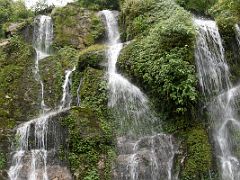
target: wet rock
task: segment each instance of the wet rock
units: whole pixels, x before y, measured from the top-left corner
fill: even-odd
[[[135,139],[135,141],[129,139],[124,137],[118,138],[118,148],[120,153],[116,161],[113,171],[113,179],[120,180],[129,179],[134,178],[139,180],[160,179],[168,179],[169,175],[169,172],[173,171],[173,160],[175,156],[176,151],[176,147],[171,145],[172,137],[162,134],[158,134],[153,136],[145,136],[139,139]],[[172,177],[173,180],[176,177]]]
[[[25,23],[23,22],[19,23],[12,23],[7,27],[6,32],[8,35],[12,36],[16,34],[24,27]]]

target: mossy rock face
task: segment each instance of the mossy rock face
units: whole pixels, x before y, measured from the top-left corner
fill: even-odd
[[[104,180],[109,179],[108,169],[110,168],[110,161],[114,154],[112,144],[112,140],[105,132],[104,128],[101,124],[101,120],[99,119],[97,114],[89,108],[76,107],[71,109],[70,115],[62,120],[63,125],[67,127],[69,131],[69,151],[67,155],[66,155],[70,163],[71,169],[74,175],[75,179],[79,180],[82,179],[100,179]]]
[[[54,45],[58,47],[69,46],[79,49],[84,49],[84,48],[94,44],[95,43],[101,41],[105,34],[105,31],[103,23],[95,12],[80,8],[79,7],[78,5],[74,4],[70,4],[62,8],[57,8],[53,10],[52,16],[54,23]]]
[[[40,75],[44,85],[44,97],[45,103],[49,108],[53,109],[59,106],[62,96],[62,91],[63,93],[62,86],[63,85],[65,78],[65,71],[68,70],[72,70],[75,65],[77,62],[78,58],[78,54],[76,50],[68,47],[67,47],[60,49],[55,55],[51,56],[50,56],[40,61]]]
[[[4,24],[4,26],[3,30],[5,31],[4,34],[8,37],[10,37],[16,35],[23,37],[25,41],[29,43],[30,44],[32,44],[33,30],[34,30],[33,23],[34,19],[32,18],[28,18],[28,19],[21,21],[23,22],[8,23]]]
[[[38,100],[38,94],[40,87],[36,82],[34,76],[33,70],[34,66],[34,56],[35,52],[33,48],[25,43],[21,38],[17,37],[12,37],[6,45],[0,47],[0,123],[0,154],[4,154],[0,156],[0,169],[4,169],[7,161],[9,163],[11,148],[11,144],[14,138],[14,133],[12,129],[18,124],[22,122],[27,121],[35,116],[38,112],[39,107]],[[5,171],[1,171],[0,176],[0,180],[7,176]]]
[[[92,68],[88,68],[83,72],[82,76],[84,79],[83,78],[83,83],[80,92],[80,97],[82,102],[81,106],[90,106],[96,108],[107,108],[107,83],[105,79],[104,78],[105,73],[101,70],[97,70]]]
[[[16,121],[27,121],[31,117],[35,116],[38,108],[37,102],[39,86],[36,82],[34,76],[33,70],[34,66],[34,56],[35,52],[33,48],[25,43],[21,39],[17,37],[13,37],[10,41],[10,43],[4,47],[1,47],[0,60],[0,91],[1,97],[0,102],[0,110],[1,114],[0,117],[4,119],[13,119]]]
[[[194,179],[198,180],[203,179],[209,170],[213,170],[212,156],[212,152],[207,133],[203,124],[197,121],[195,117],[198,111],[196,103],[199,101],[199,93],[197,89],[197,81],[194,57],[195,33],[195,29],[192,20],[192,16],[174,1],[155,0],[143,1],[134,1],[126,0],[123,6],[124,8],[121,13],[121,25],[124,32],[124,38],[128,40],[133,39],[131,43],[124,48],[121,53],[117,65],[119,70],[129,77],[146,91],[154,105],[162,120],[163,128],[166,132],[173,134],[180,142],[179,152],[181,152],[176,159],[174,171],[179,171],[179,179],[187,180]]]

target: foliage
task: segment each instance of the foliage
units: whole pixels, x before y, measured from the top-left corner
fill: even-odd
[[[180,4],[180,5],[188,10],[192,11],[199,14],[199,13],[202,14],[208,14],[208,9],[212,7],[217,0],[177,0],[176,2]]]
[[[218,0],[217,2],[210,10],[211,15],[215,18],[218,24],[220,30],[222,34],[225,38],[231,38],[233,35],[234,37],[234,25],[240,21],[240,1],[238,0]]]
[[[27,10],[25,6],[23,1],[14,1],[14,2],[11,0],[0,0],[0,38],[4,36],[3,31],[3,26],[5,23],[14,22],[18,22],[28,18],[34,15],[33,14],[30,10]]]
[[[3,170],[1,169],[5,168],[6,164],[6,157],[2,151],[0,154],[0,169]]]
[[[175,10],[171,12],[170,11],[168,19],[161,19],[150,31],[149,35],[136,40],[126,47],[121,54],[118,66],[129,75],[140,82],[141,86],[148,91],[151,97],[158,97],[159,106],[165,107],[160,104],[166,104],[166,112],[186,112],[197,100],[196,80],[195,69],[193,65],[194,55],[193,57],[194,37],[194,31],[191,20],[188,13],[187,13],[173,3],[172,4],[161,2],[160,5],[165,5],[166,12],[169,4]],[[160,10],[164,12],[164,8]],[[154,6],[161,6],[157,4]]]
[[[161,21],[168,20],[173,20],[173,15],[175,18],[175,22],[179,18],[181,23],[184,19],[190,24],[190,17],[191,15],[186,12],[180,7],[172,0],[164,1],[166,0],[125,0],[122,6],[122,10],[120,16],[120,24],[122,28],[123,37],[127,40],[131,40],[135,37],[146,35],[148,35],[150,31],[150,29],[154,27],[157,22]],[[174,26],[177,27],[177,25]]]
[[[113,9],[117,10],[119,7],[119,2],[116,0],[78,0],[78,1],[82,7],[84,7],[90,9],[96,10],[109,9]]]

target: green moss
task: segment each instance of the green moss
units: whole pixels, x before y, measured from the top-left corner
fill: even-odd
[[[208,175],[209,171],[212,167],[212,151],[211,146],[209,142],[207,132],[200,126],[195,126],[188,131],[188,136],[186,141],[187,149],[186,159],[185,160],[183,169],[181,173],[181,179],[186,180],[190,180],[194,179],[197,180],[204,179],[204,176]]]
[[[103,69],[100,67],[102,62],[106,59],[105,56],[105,46],[103,45],[94,45],[80,52],[78,64],[78,70],[81,72],[87,68],[88,67],[92,67],[98,69]]]
[[[58,47],[70,46],[79,49],[84,49],[84,48],[94,44],[94,43],[99,41],[103,38],[105,31],[104,27],[101,20],[100,19],[95,13],[95,12],[80,8],[78,5],[74,4],[70,4],[62,8],[58,8],[54,9],[52,15],[54,23],[54,31],[55,36],[54,41],[54,45]]]
[[[5,156],[3,152],[1,152],[0,155],[0,170],[4,169],[6,166],[6,154]]]

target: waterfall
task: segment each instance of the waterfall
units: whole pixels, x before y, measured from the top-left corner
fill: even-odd
[[[84,80],[84,78],[81,78],[78,86],[77,93],[77,100],[76,98],[77,102],[77,103],[78,108],[81,104],[80,91],[81,88]]]
[[[206,99],[206,105],[210,120],[213,125],[212,135],[215,142],[215,149],[216,155],[220,169],[220,172],[222,180],[236,180],[240,179],[240,162],[236,152],[238,145],[236,141],[237,135],[240,131],[240,127],[239,118],[237,114],[236,97],[238,94],[238,87],[232,88],[229,76],[230,76],[229,69],[224,57],[224,51],[220,35],[218,31],[218,28],[215,22],[210,20],[195,19],[195,23],[197,27],[197,38],[195,54],[201,88]]]
[[[36,17],[35,20],[34,24],[35,24],[34,28],[33,41],[33,45],[35,49],[36,53],[35,64],[35,68],[34,72],[36,81],[41,85],[41,109],[43,112],[48,110],[47,106],[45,105],[44,98],[44,85],[41,79],[39,72],[39,61],[49,56],[50,50],[50,46],[52,42],[53,36],[53,25],[51,17],[43,15]]]
[[[159,123],[159,119],[155,117],[153,112],[149,109],[149,103],[147,97],[143,94],[139,88],[132,84],[125,78],[117,72],[116,67],[117,60],[123,45],[120,40],[120,36],[118,28],[117,17],[117,13],[107,10],[105,10],[100,13],[105,20],[108,38],[107,42],[109,46],[107,53],[108,63],[109,106],[113,111],[118,125],[119,131],[117,141],[118,153],[116,168],[114,168],[114,179],[119,180],[157,180],[162,179],[169,180],[178,179],[173,174],[173,161],[176,150],[172,137],[164,134],[153,133],[154,124]]]
[[[41,79],[39,72],[39,61],[44,58],[48,56],[50,51],[50,46],[52,42],[53,34],[53,27],[51,17],[45,16],[39,16],[35,19],[34,36],[34,40],[33,45],[37,53],[35,60],[35,68],[34,73],[36,80],[41,86],[41,112],[39,117],[35,119],[29,121],[18,126],[16,134],[16,148],[12,158],[12,163],[8,172],[10,180],[19,180],[23,179],[34,180],[40,179],[44,180],[48,180],[48,158],[49,154],[56,154],[55,143],[56,136],[55,132],[52,132],[54,127],[49,126],[49,121],[54,117],[68,110],[69,110],[71,102],[70,86],[71,84],[71,75],[75,68],[75,67],[71,70],[67,70],[65,74],[65,79],[62,88],[63,89],[62,98],[59,107],[55,110],[50,110],[45,107],[47,107],[44,102],[44,85]],[[49,131],[55,135],[49,140]],[[53,141],[53,145],[49,145],[49,141]]]
[[[214,21],[197,19],[196,18],[195,22],[198,27],[198,34],[195,53],[196,60],[199,78],[202,91],[206,97],[216,94],[220,93],[226,89],[230,89],[231,85],[229,78],[229,71],[228,66],[225,61],[224,54],[224,49],[222,45],[221,38],[216,24]]]
[[[240,47],[240,28],[239,24],[237,24],[235,25],[236,33],[236,38],[238,43],[239,49]]]

